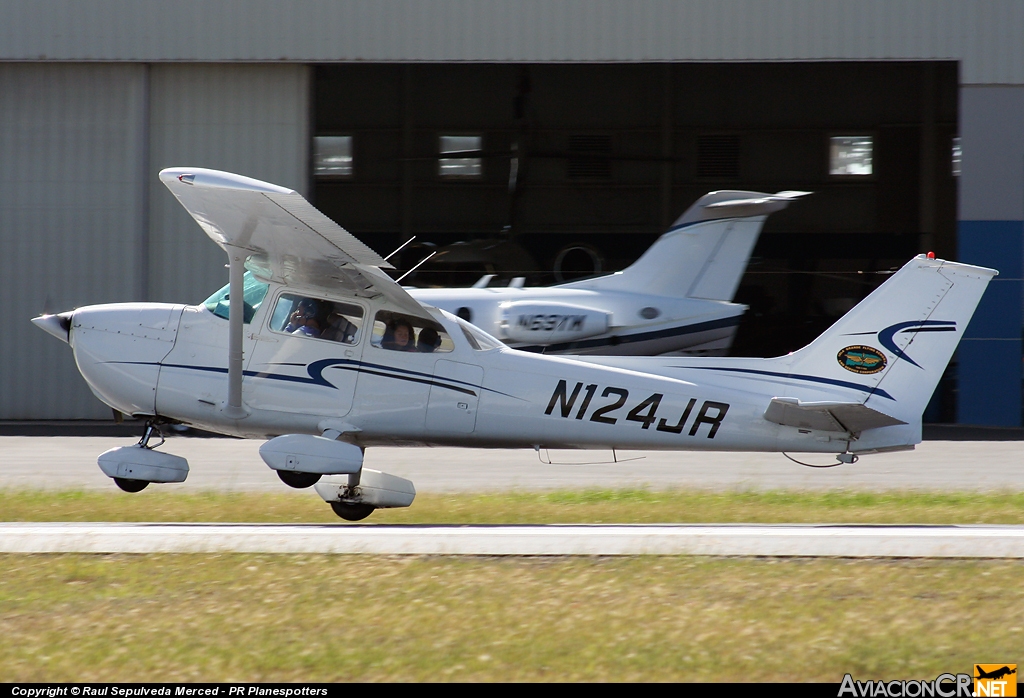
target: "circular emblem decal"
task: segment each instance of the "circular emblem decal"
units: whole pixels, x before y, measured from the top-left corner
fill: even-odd
[[[843,349],[837,354],[837,359],[841,366],[849,371],[861,374],[873,374],[883,370],[887,362],[883,352],[868,346],[854,345]]]

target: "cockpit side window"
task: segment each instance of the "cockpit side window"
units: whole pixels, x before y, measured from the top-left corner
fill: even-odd
[[[332,301],[289,293],[280,295],[270,321],[270,330],[294,335],[317,338],[347,344],[354,344],[358,343],[364,315],[362,308],[358,305],[337,301]]]
[[[260,281],[249,272],[245,272],[243,279],[243,285],[244,323],[249,324],[263,301],[269,289],[269,285]],[[206,300],[203,305],[216,316],[228,319],[230,312],[230,300],[229,285],[226,285]]]
[[[386,311],[379,311],[375,318],[371,343],[375,347],[393,351],[428,353],[447,353],[453,350],[454,344],[448,334],[440,324],[428,319]]]

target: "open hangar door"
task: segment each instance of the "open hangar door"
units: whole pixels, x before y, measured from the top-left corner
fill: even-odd
[[[735,299],[750,306],[733,344],[733,355],[774,356],[802,347],[886,278],[885,273],[921,251],[956,259],[957,192],[953,151],[958,129],[958,68],[956,62],[831,62],[823,63],[475,64],[326,64],[315,69],[311,155],[315,205],[384,255],[415,234],[417,242],[402,252],[396,266],[407,269],[433,249],[444,251],[403,282],[418,285],[469,285],[485,273],[497,273],[496,284],[524,275],[532,285],[624,268],[638,257],[689,205],[706,192],[719,189],[813,191],[811,195],[768,219]],[[953,402],[948,395],[931,414],[932,420],[953,421]]]

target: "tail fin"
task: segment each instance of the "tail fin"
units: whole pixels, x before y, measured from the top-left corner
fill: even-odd
[[[998,272],[991,269],[934,259],[919,254],[809,345],[791,355],[777,360],[788,362],[791,373],[838,385],[855,383],[867,389],[864,405],[919,428],[921,417],[989,282]]]
[[[706,194],[696,202],[631,266],[612,275],[570,283],[564,286],[600,290],[632,291],[656,295],[732,301],[750,256],[767,216],[786,207],[792,201],[810,192],[789,191],[770,194],[742,191],[718,191]]]

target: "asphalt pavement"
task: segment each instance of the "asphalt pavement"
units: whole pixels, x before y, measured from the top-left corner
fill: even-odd
[[[736,453],[569,451],[496,450],[445,448],[373,448],[366,450],[366,466],[413,480],[418,492],[440,492],[631,487],[730,490],[794,489],[799,490],[843,490],[1024,491],[1024,441],[925,441],[912,451],[864,456],[857,463],[826,469],[813,469],[793,463],[782,454]],[[129,436],[0,436],[0,488],[99,489],[115,487],[97,466],[96,457],[107,449],[135,442]],[[158,485],[169,490],[280,491],[284,486],[258,455],[259,441],[171,436],[160,449],[189,459],[191,471],[185,483]],[[809,463],[823,465],[835,462],[833,457],[822,454],[795,456]]]

